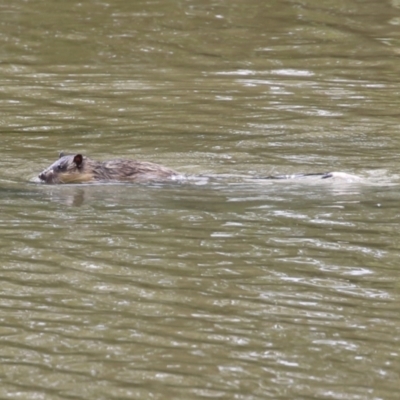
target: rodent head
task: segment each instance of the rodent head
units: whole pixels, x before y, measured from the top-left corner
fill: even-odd
[[[71,155],[63,155],[63,153],[60,153],[60,158],[41,173],[40,173],[38,177],[42,182],[51,184],[66,183],[76,183],[87,182],[92,180],[92,175],[84,172],[84,168],[86,159],[81,154]]]

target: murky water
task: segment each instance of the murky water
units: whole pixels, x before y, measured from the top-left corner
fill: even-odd
[[[2,155],[0,165],[1,294],[0,299],[0,397],[16,399],[210,398],[233,399],[397,399],[399,390],[400,292],[398,273],[400,243],[398,236],[400,185],[398,166],[400,2],[396,1],[178,1],[43,1],[17,2],[9,0],[0,4],[0,90]],[[213,180],[193,179],[181,184],[48,186],[35,184],[32,179],[57,157],[58,151],[81,152],[101,160],[117,157],[135,158],[162,163],[192,177],[211,174]],[[360,175],[360,182],[308,180],[286,182],[251,179],[273,173],[320,172],[333,170]]]

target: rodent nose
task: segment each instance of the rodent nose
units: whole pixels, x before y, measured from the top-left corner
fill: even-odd
[[[45,180],[45,175],[42,173],[38,175],[39,179],[41,180]]]

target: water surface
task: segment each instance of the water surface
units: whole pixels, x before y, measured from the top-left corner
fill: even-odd
[[[400,4],[395,1],[269,1],[118,1],[64,2],[35,0],[30,2],[5,1],[0,7],[0,88],[2,156],[0,162],[1,293],[0,298],[1,343],[0,397],[16,399],[210,398],[233,399],[397,399],[400,368],[398,345],[400,338],[398,261],[399,257],[398,223],[399,181],[398,171],[399,39]],[[81,152],[101,161],[115,157],[137,158],[161,163],[190,176],[211,175],[213,180],[195,179],[176,184],[47,186],[32,183],[38,173],[56,159],[59,151]],[[331,170],[360,175],[360,182],[322,181],[265,182],[251,177]]]

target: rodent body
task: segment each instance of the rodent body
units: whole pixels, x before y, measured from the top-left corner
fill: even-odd
[[[38,175],[40,181],[50,184],[77,183],[87,183],[99,181],[153,182],[167,181],[177,179],[181,174],[171,169],[155,163],[141,161],[121,159],[117,159],[101,162],[85,157],[80,154],[72,155],[66,155],[60,154],[60,158],[46,169]]]
[[[80,154],[72,155],[65,155],[61,153],[60,158],[37,176],[41,182],[49,184],[84,183],[103,182],[134,182],[138,183],[153,182],[180,181],[186,179],[183,175],[169,168],[155,163],[135,160],[117,159],[102,162],[91,159]],[[261,180],[288,180],[315,177],[313,178],[326,179],[331,178],[351,182],[361,180],[357,176],[340,172],[329,172],[327,173],[309,173],[289,175],[261,176],[254,178]]]

